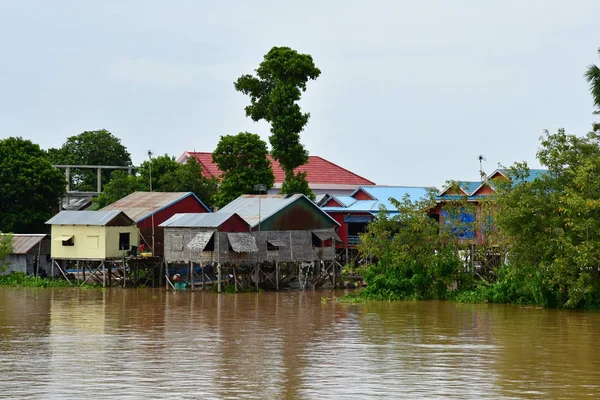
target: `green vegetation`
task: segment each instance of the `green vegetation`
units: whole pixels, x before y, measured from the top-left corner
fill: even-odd
[[[130,154],[120,140],[107,130],[99,130],[95,131],[87,131],[77,135],[69,137],[63,145],[57,149],[52,148],[48,150],[48,156],[52,164],[91,165],[130,166],[132,163]],[[87,191],[96,191],[97,187],[97,172],[93,169],[72,169],[70,176],[72,190]],[[102,172],[102,184],[104,185],[110,182],[112,171],[107,170]]]
[[[13,272],[9,274],[0,276],[0,286],[23,287],[40,287],[44,288],[51,287],[73,287],[68,281],[61,279],[53,279],[37,277],[18,272]],[[86,285],[81,286],[85,288],[94,287],[91,285]]]
[[[0,232],[0,272],[5,272],[8,266],[6,263],[5,258],[9,256],[13,252],[12,239],[12,234],[4,234]]]
[[[399,214],[391,217],[384,213],[368,227],[368,232],[362,235],[360,249],[365,257],[373,257],[377,262],[363,267],[363,277],[368,286],[358,294],[364,299],[452,299],[465,302],[532,304],[550,307],[600,309],[600,147],[600,132],[591,132],[582,137],[567,134],[561,129],[555,134],[545,133],[537,157],[548,172],[533,177],[526,164],[516,164],[508,170],[510,180],[493,182],[497,192],[473,210],[468,210],[469,204],[458,202],[444,205],[445,223],[438,235],[439,223],[426,215],[433,205],[432,199],[416,202],[405,199],[395,204]],[[461,231],[479,228],[485,232],[485,238],[473,241],[457,239]],[[477,215],[476,221],[457,225],[455,216],[465,212]],[[484,263],[491,258],[501,261],[490,269]],[[493,228],[485,226],[493,220]]]
[[[236,90],[250,96],[251,104],[245,108],[247,116],[251,117],[254,121],[265,120],[271,124],[271,135],[269,139],[272,149],[271,153],[274,159],[278,161],[285,173],[285,179],[281,189],[281,193],[303,193],[313,198],[304,173],[293,173],[295,169],[305,164],[308,160],[308,152],[300,142],[300,134],[308,122],[310,114],[302,112],[298,102],[301,98],[301,93],[306,91],[306,85],[308,81],[317,79],[321,72],[315,65],[311,56],[306,54],[301,54],[294,50],[287,47],[273,47],[266,55],[256,71],[257,77],[250,75],[242,75],[235,83]]]
[[[47,231],[45,223],[52,215],[51,209],[58,204],[60,195],[65,192],[66,182],[63,173],[53,168],[44,151],[36,144],[21,138],[10,137],[0,140],[0,231],[4,232],[25,233],[38,233]]]
[[[242,132],[234,136],[222,136],[212,156],[213,160],[217,165],[222,174],[219,191],[215,196],[215,203],[219,208],[224,206],[241,195],[255,192],[255,185],[264,185],[266,192],[273,187],[275,179],[271,165],[267,157],[268,152],[266,143],[260,139],[258,135],[246,132]]]
[[[192,157],[184,164],[178,164],[172,156],[164,155],[145,162],[140,167],[140,174],[131,175],[125,171],[113,171],[110,182],[103,188],[103,193],[93,200],[96,208],[102,208],[136,191],[149,191],[150,175],[150,167],[152,178],[152,191],[157,192],[192,192],[210,208],[213,204],[213,198],[218,190],[218,184],[216,180],[203,177],[201,165]]]

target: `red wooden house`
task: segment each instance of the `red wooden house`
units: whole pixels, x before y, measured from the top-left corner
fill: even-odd
[[[145,246],[154,249],[153,255],[158,256],[164,256],[164,228],[159,225],[178,213],[210,213],[211,211],[193,192],[135,192],[103,208],[102,210],[121,210],[136,222],[141,238],[140,243],[145,244]]]

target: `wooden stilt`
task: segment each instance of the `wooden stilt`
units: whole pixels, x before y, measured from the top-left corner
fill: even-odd
[[[106,265],[104,261],[102,262],[103,276],[103,287],[106,287]]]
[[[238,285],[236,273],[236,269],[234,265],[233,267],[233,274],[234,282],[235,292],[239,291],[238,290]]]
[[[191,260],[190,263],[190,272],[191,286],[191,290],[193,291],[195,287],[194,270],[194,264]]]
[[[114,264],[109,264],[108,271],[108,287],[111,287],[112,283],[112,269]]]
[[[221,265],[219,262],[217,265],[217,277],[218,293],[221,293],[222,288],[221,275]]]
[[[255,268],[255,286],[257,293],[259,289],[260,271],[260,267],[258,263]]]
[[[206,265],[202,266],[202,281],[201,283],[202,289],[204,292],[205,286],[205,278],[206,280],[205,273],[205,266]]]
[[[333,279],[333,288],[336,289],[336,282],[337,284],[336,277],[336,265],[335,261],[336,260],[332,261]]]
[[[276,290],[279,291],[279,262],[276,262],[275,272],[276,278]]]

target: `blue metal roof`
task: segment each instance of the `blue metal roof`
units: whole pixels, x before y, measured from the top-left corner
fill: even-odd
[[[355,201],[347,207],[323,207],[323,210],[330,212],[345,212],[349,211],[378,213],[382,206],[389,211],[394,212],[396,209],[390,200],[392,198],[401,201],[404,197],[408,195],[410,199],[414,201],[424,199],[432,188],[422,187],[388,186],[360,186],[357,190],[362,190],[377,200],[357,200],[353,198]]]
[[[498,173],[502,174],[506,178],[510,179],[509,169],[497,169],[487,177],[484,182],[459,182],[460,186],[463,190],[467,191],[467,187],[470,191],[468,196],[454,194],[448,195],[446,194],[436,197],[436,201],[445,201],[462,200],[466,197],[468,201],[473,201],[485,198],[488,196],[486,195],[473,195],[479,188],[485,185],[489,185],[493,190],[497,189],[492,178]],[[532,182],[536,179],[539,178],[548,173],[548,171],[544,169],[531,169],[529,175],[523,179],[517,181]],[[447,187],[440,193],[442,193],[448,189]],[[473,188],[474,184],[478,185]]]

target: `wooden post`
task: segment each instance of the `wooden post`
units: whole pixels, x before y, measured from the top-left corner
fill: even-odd
[[[235,264],[233,267],[233,274],[234,282],[235,292],[239,291],[238,290],[238,284],[237,280]]]
[[[221,283],[221,266],[220,261],[217,265],[217,277],[218,293],[221,293],[222,286]]]
[[[346,243],[345,254],[345,263],[346,265],[349,264],[349,253],[348,246]]]
[[[108,287],[111,287],[112,283],[112,271],[113,265],[109,264],[108,269]]]
[[[255,268],[255,286],[257,293],[259,289],[259,287],[260,271],[260,267],[258,263]]]
[[[276,279],[276,290],[279,291],[279,263],[277,260],[275,269]]]
[[[191,284],[191,290],[193,291],[195,287],[194,270],[193,271],[194,265],[192,261],[190,261],[190,268],[189,266],[190,272],[190,277],[191,281],[190,286]]]
[[[333,271],[333,288],[336,289],[336,266],[335,259],[332,263]]]
[[[302,264],[300,261],[298,264],[298,281],[301,289],[304,290],[304,287],[302,283],[301,276],[302,278]]]
[[[204,265],[200,268],[202,268],[202,281],[201,283],[202,289],[204,292],[205,286],[205,265]]]
[[[106,265],[104,261],[102,261],[103,275],[103,287],[106,287]]]

